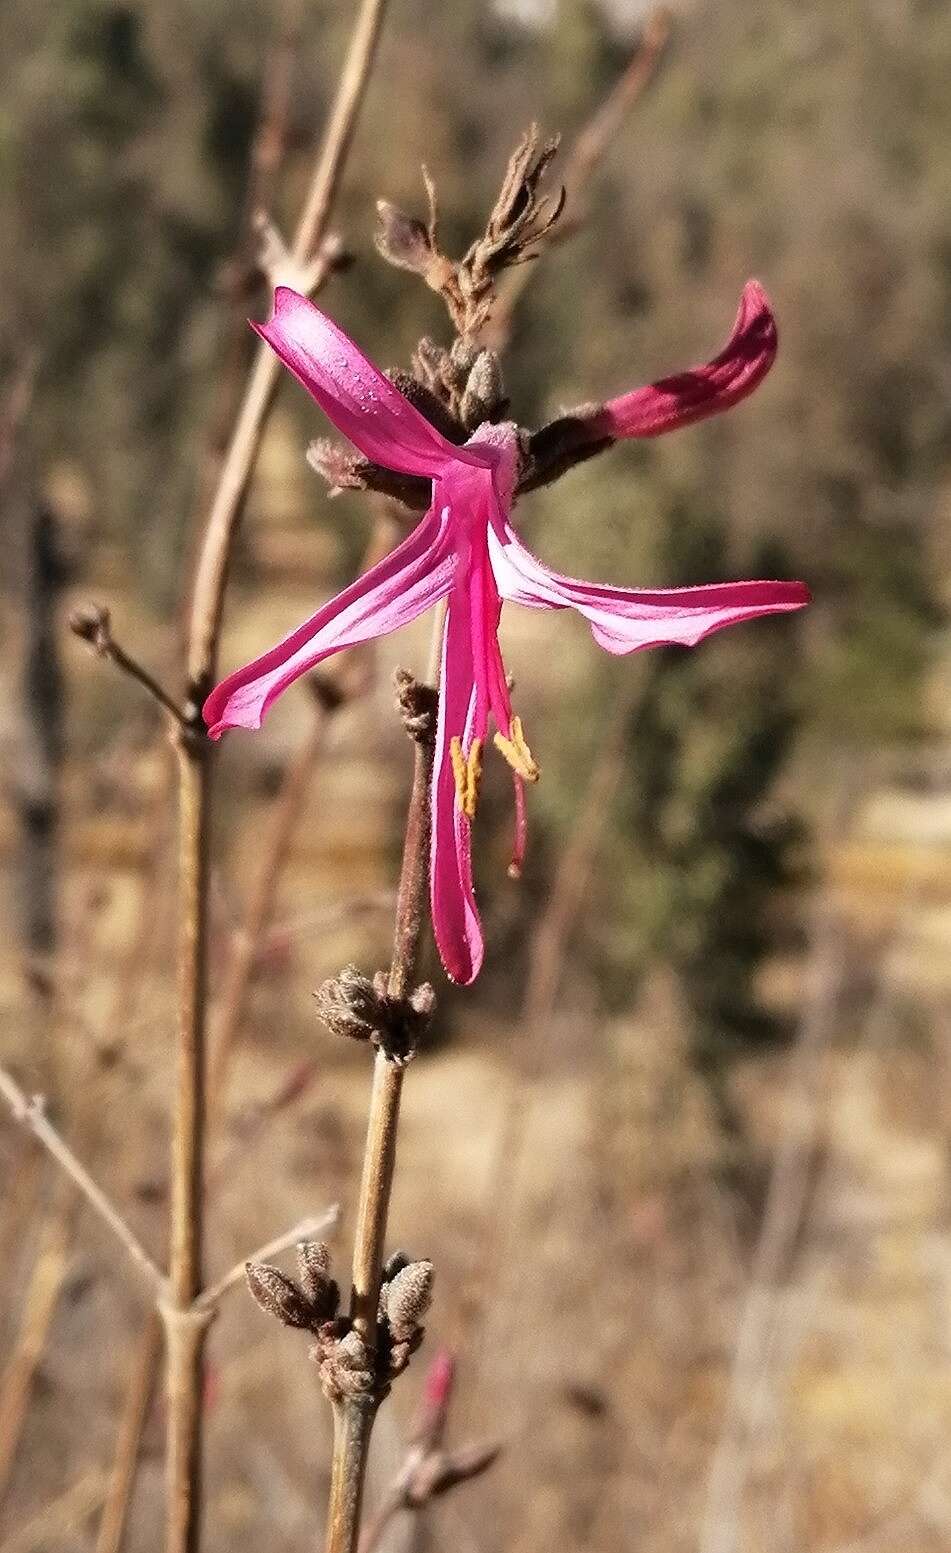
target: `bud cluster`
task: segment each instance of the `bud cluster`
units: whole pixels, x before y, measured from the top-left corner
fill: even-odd
[[[428,286],[443,297],[457,332],[464,339],[474,339],[487,322],[495,299],[497,279],[506,268],[529,260],[562,214],[565,196],[563,187],[554,197],[539,196],[539,186],[558,148],[557,138],[542,141],[534,124],[522,139],[509,162],[500,192],[484,232],[457,263],[449,259],[439,249],[435,189],[424,171],[430,208],[426,224],[385,200],[378,201],[379,228],[376,239],[378,250],[390,263],[419,274]]]
[[[338,976],[325,981],[315,994],[321,1019],[334,1034],[372,1043],[391,1061],[403,1067],[412,1059],[429,1024],[435,1007],[435,991],[429,983],[420,984],[407,998],[393,998],[388,993],[386,972],[378,971],[371,979],[350,964]]]
[[[372,1347],[353,1326],[349,1317],[339,1314],[340,1288],[332,1276],[329,1248],[323,1242],[303,1242],[297,1246],[298,1276],[296,1281],[272,1265],[249,1262],[245,1268],[249,1290],[259,1307],[286,1326],[311,1333],[314,1338],[309,1357],[316,1363],[325,1395],[334,1403],[345,1397],[368,1397],[376,1404],[385,1396],[394,1377],[403,1371],[424,1337],[423,1321],[431,1300],[434,1273],[430,1261],[412,1261],[401,1251],[392,1256],[383,1270],[375,1341]]]
[[[497,352],[479,342],[496,298],[499,279],[505,270],[533,259],[563,213],[565,189],[547,197],[539,189],[558,147],[557,138],[543,140],[533,124],[514,151],[484,231],[457,263],[446,258],[438,248],[435,190],[424,170],[431,207],[426,224],[387,201],[378,201],[377,248],[390,263],[419,274],[445,301],[458,335],[449,349],[424,336],[413,355],[412,372],[392,371],[388,374],[401,393],[451,442],[461,444],[481,426],[505,420],[510,412]],[[562,415],[534,432],[519,427],[519,458],[514,498],[558,480],[566,471],[607,449],[615,438],[604,423],[603,406],[590,403]],[[311,444],[308,460],[327,482],[332,494],[342,489],[370,489],[392,497],[413,511],[425,511],[431,500],[431,481],[391,471],[325,439]]]

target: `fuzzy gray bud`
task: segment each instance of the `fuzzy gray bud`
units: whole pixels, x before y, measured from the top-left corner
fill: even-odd
[[[339,1289],[330,1272],[331,1261],[329,1248],[322,1242],[300,1242],[297,1246],[297,1257],[300,1285],[311,1304],[313,1320],[318,1321],[327,1320],[335,1314],[339,1300]]]
[[[422,222],[404,212],[389,201],[382,199],[377,201],[378,228],[374,238],[378,250],[385,259],[395,266],[425,275],[433,259],[434,252],[429,233]]]
[[[472,431],[485,422],[497,421],[505,403],[501,370],[497,354],[490,349],[482,349],[477,356],[469,372],[460,407],[460,414],[466,428]]]
[[[372,980],[359,972],[355,966],[349,964],[338,976],[323,983],[315,994],[320,1016],[332,1033],[359,1040],[369,1040],[378,1030],[380,1022],[379,1001]]]
[[[425,1317],[431,1302],[434,1279],[434,1265],[426,1259],[407,1264],[385,1287],[385,1311],[391,1335],[396,1343],[407,1342],[413,1337]]]
[[[248,1262],[245,1269],[249,1290],[261,1309],[287,1326],[300,1329],[310,1329],[315,1315],[310,1304],[296,1284],[278,1269],[268,1264]]]

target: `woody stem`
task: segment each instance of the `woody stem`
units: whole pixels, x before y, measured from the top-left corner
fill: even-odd
[[[376,1337],[377,1316],[387,1221],[396,1155],[397,1134],[404,1068],[379,1049],[375,1059],[355,1235],[352,1276],[351,1319],[355,1329],[373,1353]],[[387,987],[388,997],[401,1000],[410,990],[416,973],[426,908],[430,830],[430,782],[433,759],[433,740],[426,738],[415,742],[413,782],[407,817],[396,911],[394,946]],[[375,1395],[345,1398],[335,1404],[333,1460],[325,1553],[355,1553],[358,1544],[363,1488],[371,1432],[377,1405]]]

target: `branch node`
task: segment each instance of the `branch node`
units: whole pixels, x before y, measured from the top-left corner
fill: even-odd
[[[350,964],[337,977],[327,980],[315,993],[320,1017],[333,1034],[372,1043],[391,1062],[402,1068],[412,1060],[432,1018],[436,1001],[434,989],[429,983],[420,984],[406,997],[391,997],[387,990],[388,978],[381,970],[371,979]]]
[[[272,290],[282,285],[308,297],[321,286],[329,274],[344,268],[351,262],[351,256],[337,233],[328,233],[312,259],[302,262],[295,258],[276,225],[265,211],[259,210],[252,219],[256,238],[256,263]]]

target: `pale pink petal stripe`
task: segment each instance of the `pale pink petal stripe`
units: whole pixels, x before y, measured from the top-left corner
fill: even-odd
[[[593,431],[616,439],[652,437],[674,430],[728,409],[752,392],[771,368],[776,356],[778,340],[776,322],[764,289],[754,280],[749,281],[744,289],[732,335],[721,353],[713,361],[638,389],[609,401],[592,421]]]
[[[477,699],[473,675],[468,603],[464,595],[452,594],[444,628],[437,735],[432,783],[431,911],[435,938],[442,964],[452,980],[465,986],[476,978],[483,962],[484,943],[472,878],[470,822],[457,804],[455,782],[449,751],[451,737],[459,736],[467,750]]]
[[[495,461],[493,450],[459,447],[448,442],[362,352],[355,342],[313,304],[290,288],[276,288],[272,317],[265,325],[251,324],[323,409],[326,415],[365,457],[396,471],[433,478],[455,463],[491,468]]]
[[[509,524],[497,521],[488,534],[492,564],[502,598],[528,607],[577,610],[588,620],[595,640],[606,650],[619,656],[643,648],[667,645],[692,646],[719,629],[757,617],[799,609],[810,601],[810,591],[798,581],[744,581],[675,589],[634,590],[589,583],[551,571],[520,542]]]
[[[388,633],[408,623],[448,593],[456,570],[449,506],[442,503],[431,510],[406,540],[269,651],[223,680],[208,696],[202,711],[211,737],[216,740],[228,728],[258,729],[269,706],[292,682],[337,651]]]

